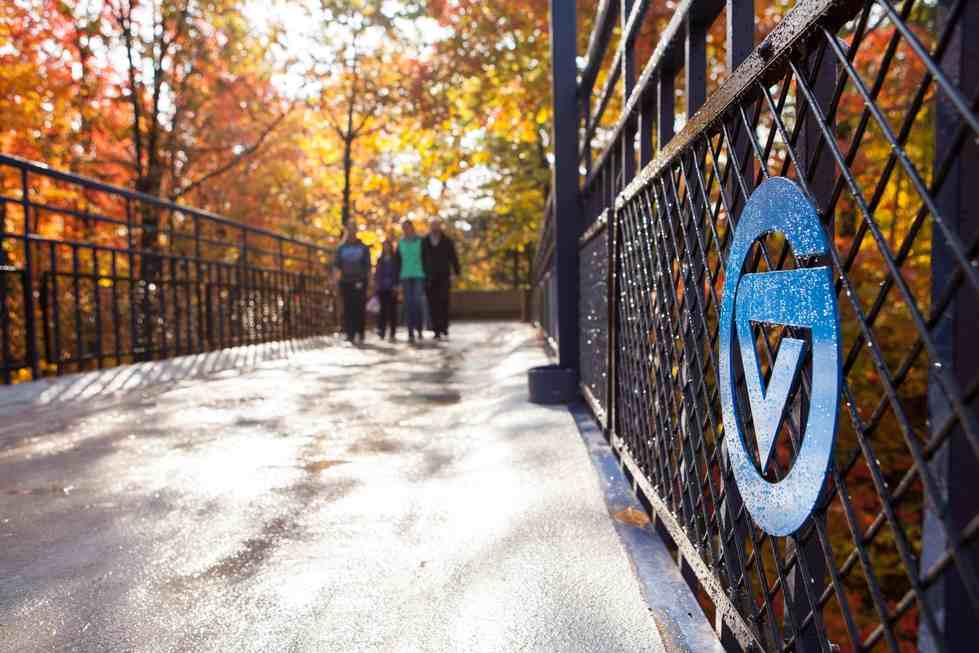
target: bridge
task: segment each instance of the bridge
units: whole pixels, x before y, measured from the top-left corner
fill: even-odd
[[[607,506],[571,414],[526,403],[526,368],[547,361],[532,328],[516,323],[474,323],[455,326],[450,343],[411,348],[405,343],[343,347],[327,339],[299,340],[292,349],[261,350],[194,368],[170,361],[145,364],[146,380],[122,389],[107,377],[128,374],[118,367],[86,390],[96,374],[62,378],[41,391],[21,392],[0,408],[3,476],[3,637],[8,650],[512,650],[528,644],[551,650],[654,649],[659,637],[613,525],[636,528],[609,516],[630,506]]]
[[[977,4],[964,1],[799,0],[780,17],[757,11],[752,0],[598,0],[584,51],[576,3],[551,0],[553,175],[528,292],[532,322],[460,323],[447,343],[338,345],[330,250],[291,236],[1,155],[0,279],[0,442],[0,633],[14,650],[408,650],[971,651],[979,631],[979,428],[976,421],[979,240],[969,190],[979,171]],[[93,225],[111,226],[112,239],[97,238]]]

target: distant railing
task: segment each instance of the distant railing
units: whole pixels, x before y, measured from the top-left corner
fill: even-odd
[[[47,376],[251,344],[324,334],[335,324],[333,282],[328,267],[332,253],[323,247],[150,196],[48,168],[41,165],[0,154],[0,379],[4,384]]]
[[[680,0],[668,20],[654,23],[649,0],[601,0],[577,82],[578,181],[570,204],[552,187],[537,252],[534,305],[539,323],[555,346],[565,346],[554,279],[573,279],[576,290],[577,367],[582,393],[595,414],[729,650],[804,651],[973,651],[979,634],[979,349],[974,331],[979,322],[979,39],[979,3],[953,0],[800,0],[755,46],[755,29],[764,16],[750,0]],[[721,334],[725,265],[747,201],[764,182],[776,176],[792,179],[814,210],[828,250],[819,262],[829,269],[839,314],[840,386],[835,446],[813,513],[789,536],[771,535],[749,514],[748,501],[736,482],[721,387]],[[812,337],[805,329],[761,323],[751,325],[762,380],[769,383],[785,337],[807,343],[769,462],[753,458],[754,471],[770,488],[788,477],[803,445],[814,391]],[[752,244],[741,274],[808,267],[782,235],[770,234]],[[553,0],[552,36],[567,43],[568,8]],[[660,39],[646,61],[636,61],[643,30],[652,26]],[[577,245],[576,266],[561,265],[561,235],[570,231]],[[735,413],[749,451],[758,448],[753,419]],[[737,372],[734,393],[739,406],[750,405],[744,372]],[[708,94],[710,76],[720,69],[726,77]],[[613,121],[602,117],[616,103],[623,108]],[[569,108],[556,102],[555,121]],[[556,99],[561,90],[556,59]]]

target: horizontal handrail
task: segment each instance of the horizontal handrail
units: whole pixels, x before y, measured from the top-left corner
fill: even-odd
[[[326,252],[331,252],[328,248],[313,242],[282,235],[267,229],[245,224],[205,210],[193,208],[137,191],[99,181],[85,176],[53,169],[45,164],[5,154],[0,154],[0,164],[38,174],[46,177],[148,204],[163,209],[198,217],[234,229],[283,241]]]

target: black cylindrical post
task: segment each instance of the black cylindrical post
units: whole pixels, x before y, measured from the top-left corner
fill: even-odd
[[[556,253],[559,321],[558,327],[559,363],[562,368],[578,370],[578,322],[577,307],[578,285],[578,247],[579,211],[577,153],[576,34],[576,8],[574,3],[557,0],[551,0],[551,38],[552,78],[554,122],[553,126]]]

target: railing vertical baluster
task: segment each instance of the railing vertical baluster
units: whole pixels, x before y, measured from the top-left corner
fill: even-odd
[[[11,370],[12,362],[11,358],[9,324],[7,283],[10,274],[5,247],[5,238],[7,231],[6,221],[7,215],[7,200],[0,200],[0,348],[2,379],[4,384],[11,384]]]
[[[227,325],[227,337],[231,347],[239,345],[239,325],[237,305],[239,288],[237,283],[240,276],[240,266],[236,265],[225,269],[225,279],[227,296],[224,300],[225,302]]]
[[[226,263],[218,263],[216,270],[217,281],[216,287],[218,318],[218,336],[219,346],[224,349],[228,344],[226,333],[225,286],[225,277]]]
[[[277,278],[277,273],[273,268],[264,272],[265,279],[264,288],[264,298],[263,321],[265,325],[263,328],[263,340],[270,341],[277,339],[278,335],[277,324],[273,314],[273,308],[276,294]]]
[[[280,279],[279,284],[279,301],[281,305],[279,309],[280,330],[282,339],[292,339],[291,326],[292,309],[290,302],[290,289],[292,279],[290,273],[284,272],[279,275]]]
[[[257,313],[256,328],[256,338],[258,342],[264,341],[267,333],[267,304],[268,272],[259,267],[255,269],[254,273],[256,280],[257,289],[256,294]]]
[[[737,67],[751,52],[754,46],[754,0],[726,0],[726,68],[730,75]]]
[[[281,341],[284,338],[283,333],[283,323],[280,304],[283,284],[282,274],[284,266],[284,262],[282,244],[280,238],[275,238],[276,250],[275,252],[276,262],[275,266],[270,273],[269,306],[268,318],[271,324],[272,339]]]
[[[675,78],[675,72],[664,67],[658,71],[657,84],[657,149],[662,149],[672,138],[674,134],[675,106],[674,86]]]
[[[247,281],[246,282],[249,289],[248,298],[250,315],[249,334],[249,344],[252,344],[260,340],[263,326],[262,323],[262,275],[258,268],[249,266],[246,270]]]
[[[636,170],[635,136],[637,132],[638,120],[630,120],[623,131],[622,144],[622,188],[635,176]],[[623,105],[627,102],[635,87],[636,79],[636,71],[634,41],[630,39],[622,43],[622,73]],[[628,20],[635,0],[621,0],[620,19],[621,32],[623,40],[628,36],[626,32]],[[608,206],[611,210],[614,205],[614,196]]]
[[[27,360],[27,365],[31,372],[32,379],[39,378],[39,366],[36,333],[36,319],[34,301],[34,292],[33,253],[31,245],[31,238],[32,230],[30,222],[31,205],[28,172],[26,168],[21,168],[21,185],[23,213],[23,245],[24,267],[22,278],[26,343],[25,349]]]
[[[201,222],[197,214],[192,212],[191,216],[194,236],[195,288],[197,323],[197,351],[203,351],[207,349],[205,337],[209,337],[210,331],[205,329],[204,316],[204,302],[202,294],[207,292],[206,283],[206,272],[202,261]]]
[[[242,227],[241,234],[240,265],[238,269],[238,276],[237,283],[238,287],[237,302],[239,344],[250,345],[253,326],[248,324],[248,315],[251,296],[251,281],[248,268],[249,251],[248,232]]]
[[[270,340],[274,339],[276,335],[275,324],[272,317],[272,310],[276,273],[274,270],[267,270],[262,273],[264,277],[263,308],[263,340]]]
[[[232,346],[240,346],[243,342],[242,332],[241,301],[240,297],[242,290],[242,269],[240,264],[238,264],[227,270],[228,300],[229,335]]]
[[[239,346],[247,344],[246,320],[247,290],[247,278],[245,270],[240,264],[234,270],[234,279],[229,282],[233,285],[234,294],[231,309],[233,311],[234,337],[235,346]]]
[[[195,337],[199,332],[199,325],[195,323],[199,316],[195,299],[198,295],[195,289],[197,287],[196,274],[193,282],[191,281],[190,270],[190,260],[186,257],[181,257],[181,262],[183,282],[183,287],[186,310],[185,335],[186,349],[187,353],[194,353],[202,351],[201,343],[195,341]]]
[[[709,23],[695,16],[692,9],[686,16],[686,27],[684,55],[685,93],[686,99],[685,105],[686,121],[690,120],[700,108],[706,100],[707,51],[706,40]],[[692,212],[691,219],[696,229],[701,229],[701,220],[704,206],[702,196],[688,186],[687,193],[692,200],[691,205]],[[693,147],[689,155],[691,157],[700,157],[699,148]],[[689,274],[693,275],[692,266]]]
[[[605,167],[600,170],[599,175],[600,190],[601,194],[598,204],[595,208],[596,211],[601,212],[601,207],[605,206],[607,199],[611,194],[608,170],[607,164]]]
[[[289,338],[287,331],[287,325],[282,311],[288,311],[288,280],[286,272],[286,264],[284,250],[284,244],[282,238],[276,238],[277,245],[278,265],[278,270],[275,276],[276,280],[275,295],[275,299],[273,307],[276,318],[276,326],[277,338],[281,340]]]
[[[158,316],[157,324],[153,326],[153,330],[160,333],[160,345],[154,349],[162,359],[168,358],[170,352],[168,333],[170,325],[166,308],[166,260],[163,252],[154,252],[154,267],[156,275],[156,286],[155,290],[158,301]]]
[[[174,355],[180,355],[182,349],[181,326],[181,304],[179,298],[179,277],[178,258],[172,251],[169,258],[170,266],[170,280],[171,294],[173,309],[173,322],[172,326],[174,345]]]
[[[703,104],[706,99],[706,78],[707,68],[706,35],[709,25],[696,18],[692,9],[687,15],[686,22],[685,53],[685,97],[686,119],[689,120]]]
[[[182,297],[183,315],[183,323],[184,327],[182,340],[185,353],[190,354],[199,351],[196,339],[196,318],[195,295],[193,287],[195,285],[190,276],[190,263],[189,256],[182,253],[178,261],[179,265],[180,287]]]
[[[823,138],[819,127],[812,115],[812,111],[807,111],[806,122],[799,135],[796,149],[797,159],[807,168],[799,174],[804,174],[814,202],[827,229],[827,233],[832,236],[835,226],[833,215],[828,215],[827,211],[832,199],[835,176],[834,163],[827,147],[819,143]],[[818,61],[815,56],[810,57],[810,66],[819,66],[814,72],[810,86],[824,115],[829,113],[836,85],[836,67],[828,54]]]
[[[117,252],[114,248],[111,252],[110,270],[111,278],[112,316],[115,364],[118,365],[122,363],[121,356],[121,334],[118,289],[118,273]]]
[[[584,148],[585,174],[586,178],[591,174],[593,161],[591,141],[589,137],[592,117],[591,112],[591,94],[589,93],[582,98],[582,105],[583,109],[584,141],[582,146]]]
[[[608,157],[605,170],[608,177],[608,192],[603,201],[602,209],[613,205],[620,188],[621,158],[622,141],[611,144],[613,151],[613,156]]]
[[[135,283],[136,285],[136,257],[134,251],[132,203],[128,196],[125,201],[126,227],[127,233],[128,281],[127,285],[128,294],[130,325],[130,349],[133,360],[137,360],[137,353],[140,348],[139,326],[137,317]]]
[[[95,334],[94,353],[97,368],[102,370],[103,364],[102,313],[101,305],[100,286],[101,277],[99,269],[98,246],[92,246],[90,250],[92,270],[93,314],[93,318]]]
[[[656,99],[654,94],[644,91],[640,105],[639,114],[639,125],[638,129],[639,137],[639,162],[640,168],[644,167],[652,161],[655,154],[654,141],[656,118]]]
[[[283,296],[285,309],[284,322],[283,327],[286,339],[293,339],[297,337],[295,321],[297,314],[296,297],[299,292],[297,282],[297,276],[294,272],[284,274],[284,281]]]
[[[237,339],[239,345],[247,345],[251,343],[252,324],[249,320],[250,301],[251,289],[251,280],[249,270],[245,268],[240,268],[237,272],[237,277],[235,282],[237,285],[236,303],[235,301]]]
[[[74,319],[75,353],[76,369],[80,371],[83,367],[86,354],[82,332],[82,320],[80,278],[79,244],[72,244],[72,287],[74,298]]]
[[[285,331],[285,316],[288,310],[285,300],[287,285],[287,276],[284,272],[277,270],[273,270],[271,274],[273,281],[271,289],[270,310],[270,320],[272,321],[273,339],[279,341],[283,340],[287,338]]]
[[[51,332],[49,301],[49,277],[47,272],[41,274],[39,298],[39,310],[41,317],[40,339],[44,342],[40,352],[44,362],[50,361],[52,357],[50,332]]]
[[[285,339],[284,332],[284,324],[283,313],[285,307],[281,300],[283,295],[283,289],[284,285],[282,272],[278,270],[274,270],[271,274],[272,280],[270,304],[271,310],[268,318],[272,321],[272,330],[274,335],[274,339],[280,341]]]
[[[214,346],[214,333],[212,287],[213,269],[211,263],[203,264],[198,261],[198,273],[197,280],[199,301],[203,302],[200,308],[201,312],[199,326],[201,333],[201,351],[210,351]]]
[[[50,250],[52,289],[52,318],[53,344],[52,349],[53,357],[47,362],[54,363],[57,367],[57,373],[60,374],[62,369],[61,323],[60,308],[59,274],[58,265],[57,247],[54,241],[50,241]]]
[[[295,280],[297,290],[295,292],[293,320],[293,337],[303,337],[307,336],[306,327],[308,321],[305,309],[306,281],[305,273],[300,272]]]
[[[258,267],[252,269],[252,277],[254,288],[253,306],[254,342],[260,342],[263,338],[265,331],[264,315],[265,307],[265,273]]]
[[[312,275],[312,261],[311,263],[312,251],[309,246],[303,248],[304,252],[304,267],[299,277],[298,283],[302,291],[299,295],[298,300],[297,315],[301,317],[301,324],[305,325],[309,323],[310,319],[307,313],[308,302],[306,301],[307,275]],[[307,327],[303,326],[298,329],[299,334],[304,337],[307,335]]]
[[[726,42],[727,46],[726,59],[726,66],[729,73],[733,72],[750,53],[754,46],[754,0],[727,0]],[[733,140],[732,146],[733,152],[728,156],[734,158],[734,162],[729,161],[727,172],[727,191],[731,200],[730,205],[731,212],[736,215],[739,211],[743,198],[739,190],[733,165],[738,166],[749,157],[749,140],[741,136],[742,130],[736,127],[732,130]],[[734,120],[735,125],[739,122]]]

